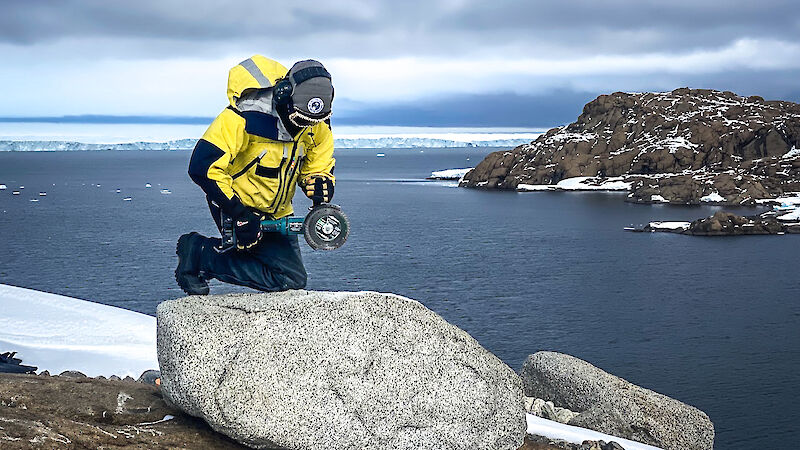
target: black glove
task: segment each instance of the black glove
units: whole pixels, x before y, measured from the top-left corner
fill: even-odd
[[[242,249],[250,248],[258,243],[262,236],[261,225],[261,217],[249,210],[245,210],[243,213],[234,219],[234,227],[235,231],[237,248]]]
[[[312,176],[307,179],[304,188],[306,196],[310,198],[315,206],[321,203],[327,203],[332,200],[334,192],[334,184],[332,180],[326,177],[318,176]]]

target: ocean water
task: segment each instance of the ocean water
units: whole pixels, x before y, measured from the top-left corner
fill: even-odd
[[[347,245],[334,252],[314,252],[303,244],[310,289],[388,291],[414,298],[465,330],[516,370],[528,355],[542,349],[570,353],[633,382],[706,410],[716,425],[718,449],[786,448],[799,441],[800,395],[800,279],[798,275],[799,235],[717,238],[622,232],[624,226],[655,220],[690,220],[714,213],[718,208],[629,205],[622,194],[489,192],[459,189],[452,183],[423,180],[433,170],[473,166],[491,149],[464,148],[456,149],[363,149],[338,151],[336,199],[352,220],[352,233]],[[201,192],[186,176],[189,151],[98,152],[0,153],[0,182],[9,188],[0,192],[0,283],[39,289],[153,314],[159,301],[183,296],[173,279],[175,241],[180,234],[193,230],[215,232]],[[215,294],[240,289],[214,282]],[[295,208],[302,213],[310,202],[296,197]]]

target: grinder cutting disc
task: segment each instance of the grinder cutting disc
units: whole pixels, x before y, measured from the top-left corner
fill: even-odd
[[[303,226],[305,239],[311,248],[315,250],[333,250],[342,246],[346,241],[349,235],[349,229],[350,225],[348,219],[339,206],[331,204],[321,204],[316,206],[306,215]]]

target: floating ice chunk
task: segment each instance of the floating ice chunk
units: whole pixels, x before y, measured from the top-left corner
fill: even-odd
[[[459,180],[468,172],[474,168],[457,168],[455,169],[449,169],[431,172],[430,179],[445,180]]]
[[[650,201],[653,202],[664,203],[668,203],[668,202],[663,196],[659,195],[655,194],[657,195],[651,195],[651,197]]]
[[[718,203],[725,202],[726,198],[722,197],[718,192],[712,192],[712,193],[701,197],[700,200],[701,202]]]
[[[41,192],[39,192],[39,196],[43,196],[42,197],[47,195],[47,193],[43,191]]]
[[[40,200],[36,199],[31,199],[28,201],[33,202],[37,202]]]
[[[161,189],[160,192],[162,194],[171,194],[172,192],[168,189]]]
[[[101,187],[101,184],[96,184],[96,187],[99,188]]]
[[[126,201],[132,201],[132,197],[125,197],[121,200]]]
[[[4,184],[0,184],[0,190],[6,190],[7,188],[8,187]]]
[[[152,188],[152,187],[151,183],[146,183],[145,186],[145,188]]]
[[[117,193],[121,193],[121,189],[116,189],[115,192]]]
[[[649,223],[649,227],[653,229],[660,230],[685,230],[689,228],[691,222],[669,221],[655,221]]]
[[[385,154],[383,153],[380,153],[376,154],[376,157],[385,157]]]
[[[20,195],[20,191],[14,191],[13,190],[12,195]]]
[[[19,189],[25,189],[25,186],[19,186]]]

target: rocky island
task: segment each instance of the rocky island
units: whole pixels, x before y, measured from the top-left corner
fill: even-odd
[[[784,101],[768,101],[758,96],[744,97],[725,91],[682,88],[666,93],[616,93],[600,96],[586,105],[575,123],[551,129],[532,142],[510,150],[491,153],[460,180],[460,186],[485,189],[526,190],[558,190],[559,185],[574,179],[589,189],[601,189],[610,183],[610,190],[629,190],[627,201],[642,203],[756,205],[757,200],[772,199],[800,190],[800,104]]]

